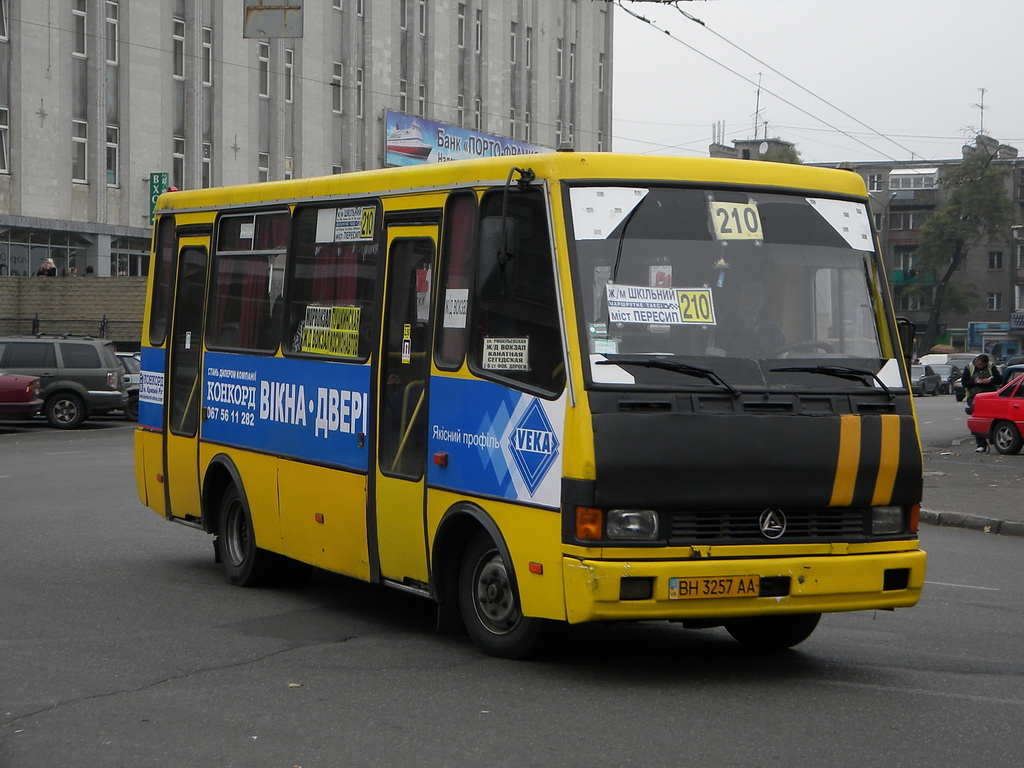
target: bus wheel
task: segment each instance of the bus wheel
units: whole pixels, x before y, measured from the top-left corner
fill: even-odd
[[[268,576],[272,554],[257,547],[250,513],[237,488],[232,484],[225,492],[221,502],[219,525],[220,555],[226,578],[231,583],[238,586],[257,586],[265,582]]]
[[[790,648],[807,639],[816,627],[821,617],[820,613],[806,614],[747,617],[732,619],[725,622],[725,628],[734,639],[746,646],[768,650]]]
[[[500,552],[489,536],[480,533],[471,543],[464,554],[459,577],[459,600],[463,621],[472,640],[485,653],[492,656],[514,659],[523,658],[537,648],[544,627],[541,619],[523,617],[508,572],[508,568]]]

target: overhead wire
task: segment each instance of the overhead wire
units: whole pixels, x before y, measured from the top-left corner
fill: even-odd
[[[749,84],[759,88],[780,101],[816,121],[821,123],[834,131],[867,148],[873,152],[877,153],[894,162],[899,162],[896,158],[841,128],[833,124],[821,117],[810,112],[768,88],[756,82],[729,66],[691,45],[661,26],[656,22],[626,7],[623,3],[624,0],[614,0],[614,3],[626,13],[644,23],[664,34],[672,40],[734,75]],[[675,5],[675,2],[659,3],[665,5],[670,5],[686,17],[694,20],[703,27],[707,28],[706,24],[699,20],[695,20]],[[740,48],[744,53],[759,62],[760,60]],[[912,155],[916,154],[906,148],[900,147]],[[777,73],[791,82],[794,82],[781,73]],[[807,92],[819,99],[816,95],[809,91]],[[778,72],[778,71],[766,64],[773,71]],[[869,126],[865,126],[874,131]],[[862,125],[865,124],[856,121]]]

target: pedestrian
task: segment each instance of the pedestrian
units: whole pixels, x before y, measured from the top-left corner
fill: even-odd
[[[995,391],[1002,383],[1002,377],[995,365],[991,363],[987,354],[979,354],[972,363],[966,366],[962,377],[962,381],[966,394],[967,405],[965,409],[968,414],[973,413],[974,397],[980,392],[988,392]],[[988,444],[985,436],[975,434],[977,446],[975,450],[980,453],[988,453]]]
[[[57,270],[52,259],[46,258],[42,263],[36,273],[36,276],[47,276],[52,277],[57,275]]]

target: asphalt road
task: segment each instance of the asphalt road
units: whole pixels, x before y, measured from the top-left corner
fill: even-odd
[[[40,428],[0,435],[0,768],[106,768],[152,766],[279,768],[322,766],[677,766],[694,763],[717,766],[1020,766],[1024,712],[1024,575],[1021,539],[929,526],[921,531],[930,562],[925,596],[914,610],[827,615],[813,636],[796,650],[767,656],[745,651],[722,630],[687,631],[671,623],[574,627],[541,662],[509,662],[483,657],[465,637],[434,634],[432,607],[420,598],[318,572],[304,590],[248,590],[228,586],[214,562],[208,536],[167,522],[140,505],[135,497],[130,428],[111,420],[71,434]]]

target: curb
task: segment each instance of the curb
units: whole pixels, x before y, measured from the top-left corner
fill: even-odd
[[[1024,522],[1003,520],[962,513],[928,510],[922,509],[919,518],[920,522],[938,526],[962,528],[988,533],[1010,536],[1024,537]]]

